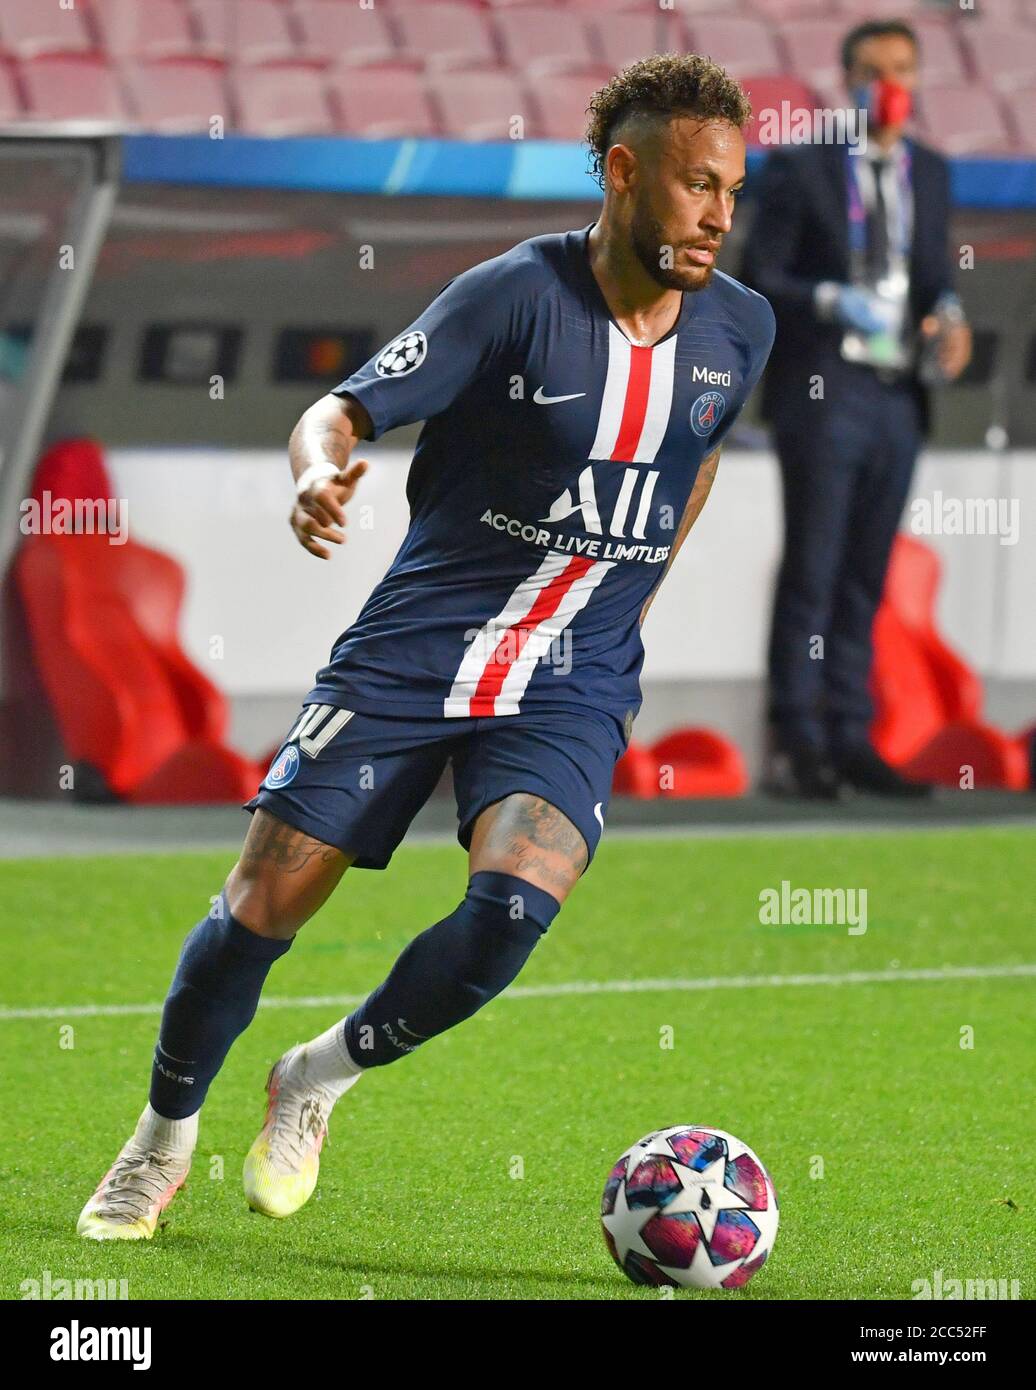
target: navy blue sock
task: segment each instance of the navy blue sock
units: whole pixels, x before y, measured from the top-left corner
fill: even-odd
[[[484,870],[471,876],[466,896],[453,913],[415,938],[398,958],[387,978],[345,1022],[344,1036],[350,1055],[363,1068],[389,1063],[414,1050],[421,1043],[469,1017],[500,992],[517,976],[532,950],[560,908],[556,898],[521,878]]]
[[[154,1057],[149,1100],[154,1111],[168,1119],[183,1119],[198,1111],[234,1040],[246,1029],[255,1014],[263,984],[274,961],[288,950],[292,941],[262,938],[238,922],[231,914],[223,892],[210,913],[186,938],[164,1009]]]

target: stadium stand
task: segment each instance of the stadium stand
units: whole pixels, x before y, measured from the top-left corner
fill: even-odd
[[[387,20],[379,10],[361,11],[357,6],[343,5],[334,0],[299,0],[294,9],[301,55],[308,60],[346,67],[358,67],[395,62],[399,56],[399,46]]]
[[[476,69],[497,66],[497,52],[488,19],[481,12],[461,3],[421,4],[393,10],[392,15],[398,40],[396,58],[411,61],[417,66],[433,69],[469,68]]]
[[[962,11],[933,0],[681,0],[677,13],[646,14],[643,0],[565,0],[549,7],[526,0],[384,0],[373,10],[361,10],[350,0],[82,0],[70,11],[28,0],[5,0],[0,19],[0,120],[102,118],[132,130],[205,131],[213,113],[227,116],[230,128],[258,134],[440,135],[472,140],[509,138],[509,117],[532,112],[524,134],[570,141],[581,134],[582,114],[574,106],[607,73],[653,51],[688,48],[706,52],[760,88],[794,79],[827,105],[840,99],[839,41],[847,26],[863,16],[902,15],[917,25],[924,50],[921,129],[950,154],[1030,154],[1035,146],[1029,113],[1036,101],[1036,0],[976,0],[975,11]],[[582,97],[576,83],[559,79],[575,73],[582,77]]]
[[[149,0],[144,6],[132,0],[97,0],[92,12],[99,46],[113,59],[154,61],[198,56],[198,43],[192,28],[190,15],[182,0]]]
[[[405,68],[385,70],[343,71],[329,76],[332,104],[337,112],[337,132],[373,137],[432,136],[439,133],[438,119],[432,109],[427,88],[420,74]]]

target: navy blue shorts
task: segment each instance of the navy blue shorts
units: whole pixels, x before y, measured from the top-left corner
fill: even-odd
[[[261,807],[300,831],[354,856],[354,867],[384,869],[420,809],[429,798],[448,764],[452,764],[460,844],[468,849],[474,824],[482,810],[515,792],[538,795],[560,810],[582,833],[591,860],[603,830],[615,764],[626,748],[620,721],[598,711],[537,713],[481,718],[422,718],[374,715],[323,704],[306,705],[275,758],[255,797],[244,805],[249,812]]]

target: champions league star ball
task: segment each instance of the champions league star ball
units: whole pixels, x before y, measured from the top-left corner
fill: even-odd
[[[396,339],[383,350],[376,359],[375,368],[378,375],[391,378],[404,375],[414,370],[422,364],[427,351],[427,341],[424,333],[419,330],[414,330]]]
[[[763,1266],[774,1244],[779,1219],[777,1199],[771,1179],[757,1156],[744,1143],[724,1131],[700,1126],[679,1126],[648,1134],[619,1158],[607,1179],[602,1200],[602,1223],[605,1240],[616,1263],[635,1284],[740,1289]]]

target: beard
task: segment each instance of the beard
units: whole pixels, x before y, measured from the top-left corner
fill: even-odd
[[[665,264],[670,258],[670,248],[674,262],[678,246],[666,240],[660,223],[643,208],[638,207],[634,210],[631,226],[631,241],[637,259],[654,281],[663,287],[689,292],[699,291],[708,285],[712,276],[713,266],[696,266],[681,271],[675,264],[666,268]]]

